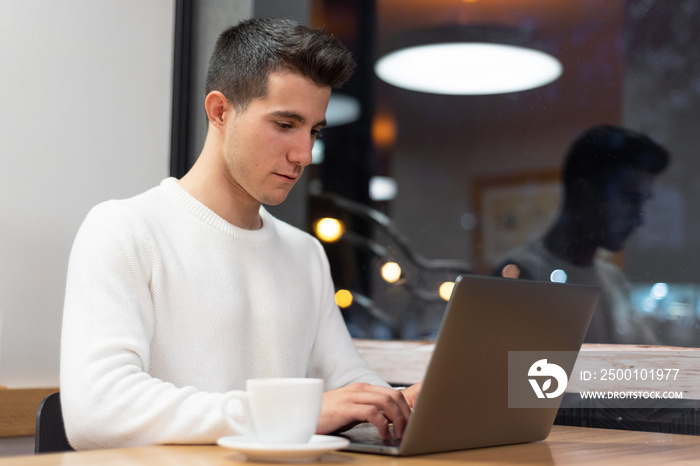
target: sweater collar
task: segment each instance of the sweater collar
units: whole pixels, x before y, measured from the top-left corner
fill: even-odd
[[[249,230],[238,227],[225,220],[191,195],[179,185],[178,181],[174,176],[163,180],[160,186],[175,202],[187,212],[201,220],[222,233],[244,240],[254,242],[260,242],[268,240],[273,234],[275,229],[274,224],[274,219],[262,205],[260,208],[260,215],[262,219],[262,228],[255,230]]]

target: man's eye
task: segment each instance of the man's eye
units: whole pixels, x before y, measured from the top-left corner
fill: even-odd
[[[322,137],[322,131],[320,130],[313,129],[311,132],[312,137],[318,139]]]
[[[276,124],[282,129],[291,129],[293,126],[291,124],[284,122],[277,122]]]

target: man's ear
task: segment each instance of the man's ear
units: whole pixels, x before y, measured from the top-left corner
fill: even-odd
[[[221,91],[212,91],[205,97],[205,110],[210,124],[218,128],[222,128],[224,126],[225,114],[233,111],[233,107]]]

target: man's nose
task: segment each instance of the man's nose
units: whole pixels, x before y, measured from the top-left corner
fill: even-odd
[[[315,139],[310,137],[308,137],[298,141],[290,151],[288,157],[289,161],[293,163],[304,167],[309,165],[312,160],[312,151]]]

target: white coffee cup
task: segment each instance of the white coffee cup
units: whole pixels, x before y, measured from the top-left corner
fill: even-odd
[[[308,443],[315,431],[320,415],[324,385],[322,379],[300,378],[260,378],[247,380],[246,391],[233,391],[227,394],[222,403],[222,409],[225,419],[237,432],[256,436],[261,443],[271,444],[292,443]],[[239,400],[242,404],[246,419],[243,424],[233,418],[233,411],[230,406],[231,400]]]

